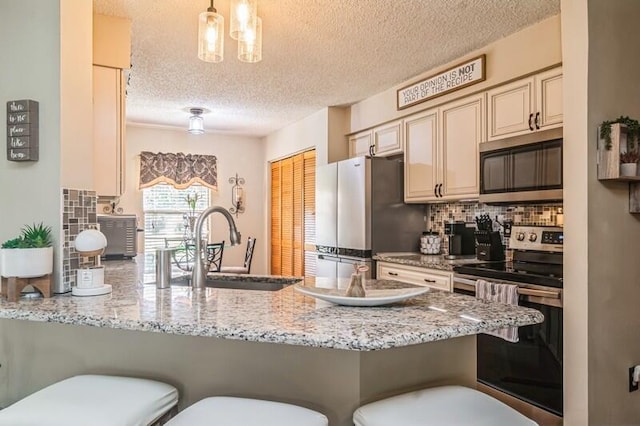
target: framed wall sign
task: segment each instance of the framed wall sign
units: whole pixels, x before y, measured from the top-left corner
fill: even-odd
[[[31,100],[16,100],[7,102],[7,160],[12,161],[38,161],[39,153],[39,105],[37,101]]]
[[[486,76],[485,69],[486,55],[482,55],[478,57],[452,67],[442,72],[405,87],[397,90],[397,109],[401,110],[420,103],[485,80]]]

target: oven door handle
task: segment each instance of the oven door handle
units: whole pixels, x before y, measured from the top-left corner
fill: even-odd
[[[554,299],[560,299],[560,291],[543,290],[533,289],[518,286],[518,294],[522,295]],[[454,289],[458,289],[470,291],[475,291],[476,287],[476,282],[475,280],[457,277],[454,277]]]
[[[560,292],[544,290],[531,289],[523,287],[518,287],[518,293],[524,295],[539,297],[547,298],[560,299]]]

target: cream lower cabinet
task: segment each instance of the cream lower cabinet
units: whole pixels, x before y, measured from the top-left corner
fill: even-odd
[[[124,153],[124,98],[124,92],[123,73],[121,69],[93,65],[93,76],[94,158],[94,187],[98,196],[107,197],[118,197],[124,193],[124,174],[125,168]]]
[[[485,139],[485,94],[478,94],[450,103],[436,110],[425,111],[405,119],[404,131],[405,139],[405,202],[448,201],[477,198],[479,193],[478,158],[479,146]]]
[[[488,140],[490,141],[504,138],[562,126],[563,122],[562,81],[562,68],[555,68],[530,77],[497,87],[487,92]]]
[[[453,273],[447,271],[437,270],[407,265],[384,262],[377,262],[377,279],[393,280],[405,283],[425,286],[441,290],[452,291]]]

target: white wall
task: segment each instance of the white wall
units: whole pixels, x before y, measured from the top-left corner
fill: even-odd
[[[582,0],[562,0],[563,58],[564,135],[563,146],[564,174],[573,178],[564,180],[564,197],[563,201],[565,242],[563,272],[564,290],[564,418],[567,425],[589,425],[588,396],[589,387],[588,378],[588,332],[589,328],[588,313],[588,296],[587,287],[589,271],[588,252],[589,245],[588,224],[588,178],[589,162],[586,141],[589,135],[587,119],[588,101],[587,93],[588,81],[588,27],[586,2]]]
[[[355,104],[351,108],[351,133],[361,130],[451,101],[455,99],[481,91],[532,72],[562,63],[560,24],[560,16],[556,15],[532,26],[497,41],[487,46],[472,52],[449,63],[427,71],[409,80]],[[397,110],[396,95],[398,89],[424,78],[431,76],[471,58],[481,55],[486,53],[486,80],[468,87],[400,111]]]
[[[637,52],[640,41],[637,25],[640,14],[640,3],[636,0],[618,0],[614,1],[591,0],[587,1],[589,37],[588,64],[588,119],[583,147],[587,149],[588,183],[588,318],[589,424],[640,424],[640,392],[629,393],[627,387],[628,368],[640,362],[640,263],[637,258],[640,251],[640,218],[629,213],[628,187],[626,183],[604,184],[596,180],[596,128],[604,120],[616,118],[623,114],[640,119],[640,56],[628,52]]]
[[[1,108],[0,131],[2,143],[0,158],[0,241],[16,237],[24,225],[39,222],[52,227],[54,240],[59,243],[61,217],[60,212],[61,195],[60,188],[60,6],[58,1],[27,0],[23,1],[0,0],[0,56],[2,60],[0,71],[0,102]],[[5,140],[6,130],[6,101],[21,99],[31,99],[39,102],[39,162],[10,162],[6,160]]]
[[[136,213],[143,221],[142,202],[142,191],[138,189],[139,181],[139,155],[141,151],[183,153],[213,155],[217,156],[218,174],[218,193],[212,193],[211,204],[231,208],[231,185],[227,180],[236,174],[245,179],[246,211],[238,216],[236,223],[243,238],[243,244],[236,247],[225,247],[223,259],[223,266],[238,266],[243,264],[247,237],[257,237],[251,273],[262,274],[267,272],[267,242],[264,218],[268,209],[264,203],[265,191],[265,172],[264,145],[260,139],[212,134],[190,135],[183,129],[145,127],[128,124],[126,140],[126,190],[119,203],[126,213]],[[212,215],[212,240],[217,241],[224,240],[229,242],[229,234],[227,222],[221,215]],[[142,234],[139,240],[139,251],[144,251]]]
[[[314,148],[318,149],[316,158],[320,158],[320,150],[327,144],[328,136],[328,109],[325,108],[317,112],[271,134],[264,138],[265,150],[265,157],[267,161],[272,161],[290,156],[295,153]],[[322,158],[327,158],[326,150]]]
[[[92,22],[93,10],[92,3],[85,0],[60,0],[61,41],[60,50],[60,97],[61,167],[61,186],[66,188],[93,189],[93,162],[86,159],[93,159],[93,109],[92,62],[93,49],[92,38]]]

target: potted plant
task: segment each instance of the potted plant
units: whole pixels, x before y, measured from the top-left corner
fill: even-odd
[[[621,116],[616,119],[609,121],[603,121],[600,126],[600,138],[604,140],[606,149],[608,150],[612,149],[611,129],[611,124],[621,124],[627,127],[627,151],[635,151],[635,144],[638,140],[640,136],[640,123],[636,120],[625,116]]]
[[[635,176],[637,173],[637,164],[640,159],[640,156],[637,151],[628,151],[620,154],[620,176]]]
[[[20,236],[16,238],[5,241],[1,246],[0,251],[0,274],[4,277],[30,278],[42,276],[52,273],[53,269],[53,250],[52,243],[51,228],[40,223],[26,226],[22,228]]]
[[[188,206],[188,212],[186,215],[187,224],[188,232],[193,234],[195,231],[195,222],[197,217],[196,213],[196,209],[197,203],[200,198],[199,193],[194,193],[192,194],[188,194],[184,199]]]

